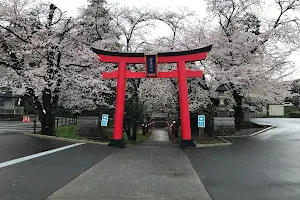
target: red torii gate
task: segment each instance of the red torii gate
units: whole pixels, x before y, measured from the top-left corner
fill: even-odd
[[[102,72],[102,78],[107,79],[117,78],[116,106],[115,110],[114,127],[113,139],[111,140],[109,145],[112,145],[125,148],[126,145],[122,137],[125,99],[126,79],[131,78],[178,78],[179,99],[181,120],[182,136],[180,146],[181,148],[186,147],[195,147],[195,143],[193,141],[191,136],[189,108],[188,97],[187,78],[196,77],[203,77],[202,71],[194,71],[186,69],[186,62],[198,61],[206,59],[208,53],[213,45],[202,48],[188,51],[159,53],[154,55],[149,55],[142,53],[126,53],[112,52],[95,49],[93,48],[93,52],[97,54],[100,62],[114,63],[118,63],[118,70],[111,72]],[[177,63],[178,70],[174,70],[169,72],[158,72],[156,68],[158,63]],[[145,70],[148,72],[132,72],[126,69],[127,64],[145,64],[148,68],[149,62],[152,67]],[[154,64],[155,68],[151,65]]]

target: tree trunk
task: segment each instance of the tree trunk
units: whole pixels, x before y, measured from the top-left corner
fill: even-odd
[[[132,134],[132,138],[130,138],[134,141],[136,141],[137,135],[137,123],[135,120],[133,124],[133,128],[132,131],[133,129]]]
[[[129,141],[132,140],[130,130],[130,126],[125,126],[125,132]]]
[[[239,130],[242,128],[243,117],[243,113],[242,102],[243,98],[238,91],[234,90],[233,92],[233,96],[235,100],[236,104],[234,107],[234,112],[235,110],[234,114],[235,120],[235,127],[238,131]]]
[[[55,115],[54,115],[50,113],[48,115],[47,113],[45,114],[39,115],[40,120],[41,124],[41,134],[44,135],[54,136],[55,134]]]
[[[42,100],[39,100],[39,99],[35,94],[33,89],[27,87],[27,91],[30,97],[31,102],[34,107],[34,110],[37,114],[41,123],[41,134],[45,135],[54,136],[55,134],[55,118],[58,100],[58,92],[56,89],[53,94],[53,96],[49,89],[44,89],[42,95]]]

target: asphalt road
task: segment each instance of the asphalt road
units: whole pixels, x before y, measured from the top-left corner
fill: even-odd
[[[25,200],[41,200],[47,198],[50,194],[67,197],[65,192],[74,191],[74,187],[77,192],[72,192],[75,197],[82,188],[82,183],[86,183],[90,189],[87,195],[99,194],[114,195],[116,191],[108,188],[122,188],[118,194],[133,195],[127,191],[133,191],[140,195],[146,195],[150,188],[152,197],[159,197],[156,192],[161,195],[174,195],[184,199],[184,192],[193,191],[198,188],[197,177],[192,175],[192,168],[182,155],[181,151],[167,142],[165,135],[159,134],[152,136],[146,145],[121,150],[101,145],[85,144],[9,166],[0,168],[0,200],[18,199]],[[218,200],[280,200],[284,199],[299,200],[300,194],[300,119],[256,119],[255,121],[264,124],[276,124],[277,128],[247,139],[238,139],[233,141],[233,145],[226,147],[189,149],[184,151],[198,176],[213,199]],[[34,138],[21,135],[25,131],[25,125],[15,124],[11,126],[2,126],[7,124],[0,123],[0,164],[9,160],[46,151],[52,149],[69,145],[71,143]],[[100,181],[104,187],[97,191],[97,184],[95,185],[88,180]],[[178,182],[177,176],[182,177],[182,182]],[[136,180],[131,186],[128,180]],[[191,178],[192,182],[184,182]],[[160,141],[159,145],[154,141]],[[103,180],[98,178],[98,174]],[[183,182],[185,187],[181,187]]]
[[[211,196],[215,200],[300,200],[300,119],[254,119],[255,122],[263,124],[273,124],[278,127],[251,138],[234,140],[232,145],[228,147],[208,148],[203,148],[192,150],[184,150],[196,172]]]
[[[115,153],[116,149],[107,146],[101,145],[84,144],[79,146],[54,153],[30,160],[13,165],[2,168],[0,168],[0,200],[13,200],[17,199],[22,200],[43,200],[60,188],[64,186],[110,154]]]
[[[101,145],[85,144],[61,151],[36,158],[1,168],[1,164],[23,157],[33,155],[66,146],[72,144],[67,142],[43,139],[21,135],[25,132],[29,132],[32,128],[33,123],[12,122],[2,121],[0,123],[0,200],[11,200],[15,199],[26,200],[42,200],[46,198],[51,194],[63,186],[100,161],[108,155],[118,150],[116,149]]]
[[[48,150],[64,146],[70,144],[66,142],[49,140],[30,137],[22,135],[24,133],[29,132],[33,130],[33,123],[26,123],[14,121],[0,121],[0,163],[10,160],[30,155],[42,152]]]
[[[29,122],[15,121],[0,121],[0,135],[2,135],[13,132],[20,133],[21,131],[21,133],[25,131],[29,132],[33,132],[33,127],[34,123],[33,122]],[[37,126],[40,126],[40,123],[37,123]]]

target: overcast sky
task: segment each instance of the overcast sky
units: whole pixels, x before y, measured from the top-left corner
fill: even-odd
[[[173,9],[179,7],[187,7],[191,9],[192,10],[196,10],[198,14],[206,13],[205,12],[205,5],[204,0],[107,0],[108,3],[118,3],[122,5],[141,7],[147,5],[151,6],[152,7],[156,7],[168,9],[169,8]],[[63,10],[67,11],[69,15],[73,15],[73,16],[77,14],[77,8],[81,6],[83,6],[87,4],[87,0],[48,0],[53,3],[59,7]]]
[[[186,7],[190,9],[191,10],[195,11],[200,18],[204,18],[206,14],[205,0],[107,0],[108,3],[118,3],[121,5],[123,5],[141,7],[148,5],[152,7],[158,7],[161,9],[177,9],[181,7]],[[63,11],[67,11],[68,15],[76,16],[77,12],[77,10],[79,7],[87,5],[87,1],[85,0],[48,0],[53,3],[63,10]],[[298,52],[291,56],[291,60],[295,62],[299,68],[298,72],[292,77],[294,78],[300,78],[300,57],[299,52]],[[160,30],[159,32],[167,32],[169,31],[167,26],[164,27],[160,26],[156,28]],[[166,31],[162,30],[162,29],[166,28],[167,30]],[[264,13],[265,15],[265,12],[261,12]]]

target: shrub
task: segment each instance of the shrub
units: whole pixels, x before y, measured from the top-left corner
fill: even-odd
[[[291,118],[300,118],[300,112],[292,112],[287,115]]]

